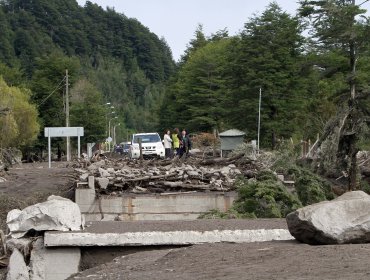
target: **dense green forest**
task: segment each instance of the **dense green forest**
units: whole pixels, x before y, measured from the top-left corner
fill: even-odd
[[[88,1],[84,7],[80,7],[75,0],[8,0],[0,2],[0,70],[5,88],[16,88],[28,97],[29,103],[37,109],[39,116],[32,128],[40,130],[36,146],[46,145],[42,132],[44,126],[65,126],[64,100],[66,82],[65,69],[69,70],[69,85],[71,97],[71,125],[85,127],[85,142],[104,140],[107,135],[107,122],[113,119],[112,124],[119,125],[117,141],[124,140],[131,131],[162,131],[166,128],[183,127],[192,132],[208,132],[237,128],[246,132],[248,139],[256,139],[257,133],[259,93],[262,92],[261,115],[261,147],[273,148],[282,140],[315,139],[318,135],[323,135],[330,119],[340,113],[354,90],[357,94],[352,103],[361,104],[361,112],[367,116],[370,75],[369,53],[370,33],[369,19],[362,7],[349,0],[300,1],[300,7],[295,15],[287,14],[274,1],[261,13],[247,19],[240,33],[230,37],[227,30],[221,30],[209,36],[205,35],[200,24],[180,61],[175,65],[169,46],[139,22],[109,8],[105,9]],[[0,105],[0,110],[4,111],[1,121],[5,124],[10,115],[11,97],[6,103]],[[21,133],[13,120],[14,133]],[[12,131],[10,126],[2,125],[3,130]]]
[[[257,139],[259,92],[262,91],[261,122],[261,132],[262,148],[274,148],[281,140],[292,140],[296,143],[301,140],[315,140],[318,134],[323,136],[325,126],[330,119],[335,116],[350,96],[350,84],[356,84],[356,93],[367,97],[370,79],[369,70],[369,18],[364,15],[366,11],[349,1],[300,1],[301,5],[295,16],[285,12],[275,3],[271,3],[264,12],[251,18],[245,23],[244,28],[238,36],[229,36],[226,30],[222,30],[208,37],[204,33],[200,24],[179,65],[179,69],[169,83],[168,90],[160,112],[163,127],[171,127],[175,124],[187,128],[192,132],[217,130],[222,131],[229,128],[237,128],[245,131],[249,139]],[[350,63],[350,44],[355,46],[356,73],[352,71]],[[172,119],[176,114],[176,122]]]
[[[65,126],[65,113],[66,69],[68,69],[70,100],[71,100],[70,121],[72,126],[85,126],[84,142],[101,141],[107,137],[107,123],[113,118],[111,126],[121,124],[117,130],[117,141],[125,140],[128,132],[151,130],[158,125],[157,111],[165,92],[165,83],[174,72],[175,66],[170,49],[164,39],[159,38],[139,22],[116,12],[112,9],[105,10],[99,6],[88,1],[84,7],[80,7],[75,0],[50,1],[42,0],[10,0],[0,2],[0,74],[8,86],[28,89],[29,99],[39,112],[38,120],[40,131],[36,146],[45,146],[43,126]],[[11,104],[2,100],[0,109],[10,111]],[[10,129],[3,125],[3,132]],[[18,129],[18,134],[22,132]]]

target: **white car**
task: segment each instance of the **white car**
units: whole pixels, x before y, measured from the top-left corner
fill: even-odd
[[[143,158],[147,158],[155,157],[160,158],[164,158],[165,154],[165,150],[161,139],[158,133],[140,133],[138,134],[134,134],[132,137],[132,143],[129,149],[129,157],[132,159],[136,159],[140,157],[139,140],[141,138]]]

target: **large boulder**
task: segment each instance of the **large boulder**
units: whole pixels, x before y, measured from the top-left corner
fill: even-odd
[[[370,243],[370,196],[361,191],[348,192],[337,198],[331,201],[326,201],[304,207],[297,210],[289,214],[286,218],[289,231],[298,241],[310,244],[333,244],[356,243]]]
[[[60,231],[81,230],[83,226],[81,214],[79,207],[77,204],[68,199],[57,196],[49,196],[47,201],[29,206],[22,210],[16,209],[9,212],[7,216],[7,224],[10,231],[10,235],[14,238],[19,238],[24,236],[28,231],[32,230],[37,231],[56,230]]]

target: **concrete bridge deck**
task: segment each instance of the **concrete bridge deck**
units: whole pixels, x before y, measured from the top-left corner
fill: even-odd
[[[78,246],[76,247],[93,246],[137,246],[160,245],[179,245],[224,242],[240,243],[247,242],[259,242],[277,240],[289,240],[293,238],[287,229],[285,219],[238,219],[234,220],[205,220],[183,221],[138,221],[132,222],[128,221],[113,222],[109,221],[105,222],[88,222],[84,231],[63,232],[46,232],[44,244],[47,247]]]

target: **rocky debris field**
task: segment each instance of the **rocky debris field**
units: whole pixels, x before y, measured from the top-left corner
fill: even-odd
[[[251,177],[255,174],[258,167],[254,165],[252,160],[247,160],[246,161],[242,154],[226,159],[216,159],[200,160],[195,158],[166,160],[158,160],[146,161],[122,159],[115,160],[111,159],[104,159],[94,162],[83,160],[74,163],[75,171],[79,172],[79,183],[87,182],[89,176],[94,176],[95,184],[99,193],[103,194],[144,193],[188,192],[198,191],[203,192],[217,191],[225,192],[235,190],[234,182],[240,176],[246,177]],[[246,170],[245,164],[249,165]]]

